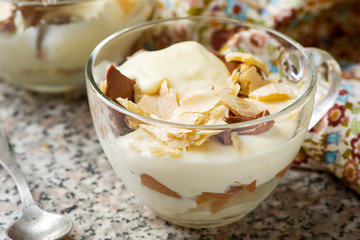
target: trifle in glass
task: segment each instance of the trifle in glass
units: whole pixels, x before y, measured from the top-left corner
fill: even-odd
[[[75,89],[85,88],[84,70],[88,57],[95,46],[107,36],[123,28],[146,21],[151,13],[154,0],[48,0],[0,0],[0,78],[9,83],[31,90],[50,93],[59,92],[64,92]]]
[[[88,97],[94,125],[104,151],[112,166],[126,186],[147,206],[163,218],[173,223],[194,228],[220,226],[238,220],[254,209],[273,191],[289,168],[298,151],[309,128],[317,122],[335,99],[339,84],[340,71],[336,62],[326,53],[316,49],[305,49],[289,38],[277,32],[254,24],[223,18],[201,17],[183,18],[154,21],[129,28],[110,36],[99,44],[92,53],[86,69]],[[317,80],[317,70],[328,70]],[[314,97],[318,95],[316,109],[313,113]],[[310,55],[318,60],[315,65]],[[316,93],[316,85],[321,90]]]

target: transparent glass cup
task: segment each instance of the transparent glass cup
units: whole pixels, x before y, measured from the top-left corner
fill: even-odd
[[[259,205],[273,191],[289,168],[300,148],[307,132],[324,114],[334,102],[338,91],[341,73],[338,64],[329,54],[318,49],[304,48],[293,40],[273,30],[257,25],[237,20],[208,17],[190,17],[186,18],[153,21],[126,29],[110,36],[100,43],[91,54],[86,70],[88,98],[94,125],[104,151],[113,168],[124,183],[143,203],[164,219],[176,224],[193,228],[212,227],[228,224],[240,219]],[[161,49],[175,43],[189,40],[197,41],[210,50],[217,50],[231,47],[231,42],[237,42],[236,50],[249,52],[262,59],[269,65],[273,75],[279,77],[296,91],[296,97],[291,104],[279,111],[267,116],[244,122],[220,125],[189,125],[170,122],[147,117],[128,110],[108,98],[101,90],[100,86],[110,64],[121,65],[127,57],[142,49],[153,50]],[[203,145],[184,150],[180,155],[174,156],[170,153],[157,152],[156,140],[138,134],[140,124],[152,126],[164,131],[187,131],[199,136],[211,136]],[[222,141],[234,133],[238,135],[245,148],[238,150]],[[268,126],[272,124],[271,130],[258,134],[256,129]],[[148,145],[152,146],[155,151],[151,153],[139,150]],[[254,34],[253,38],[243,39],[250,34]],[[258,48],[262,46],[265,50],[266,54]],[[244,41],[235,41],[238,36]],[[264,37],[267,42],[264,47]]]
[[[152,10],[154,0],[136,0],[132,1],[122,0],[76,0],[56,1],[38,0],[32,1],[10,0],[0,0],[0,78],[7,82],[26,89],[46,93],[57,93],[80,89],[85,90],[85,83],[84,70],[90,53],[99,42],[109,35],[126,27],[143,22],[148,18]]]

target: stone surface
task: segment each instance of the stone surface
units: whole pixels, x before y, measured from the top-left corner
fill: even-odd
[[[32,93],[11,87],[0,81],[0,123],[5,129],[15,156],[29,184],[35,200],[39,206],[49,211],[69,215],[75,224],[67,240],[78,239],[199,239],[360,239],[360,197],[342,184],[339,180],[328,173],[293,168],[289,171],[270,197],[256,209],[241,220],[228,226],[216,228],[195,230],[176,226],[163,221],[145,207],[128,191],[112,169],[102,150],[93,127],[86,96],[49,96]],[[20,199],[15,184],[6,171],[0,166],[0,239],[6,239],[5,230],[20,213]]]

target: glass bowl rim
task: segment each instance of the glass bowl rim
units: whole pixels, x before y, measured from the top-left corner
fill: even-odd
[[[312,91],[314,91],[316,86],[317,73],[315,65],[312,59],[306,51],[304,47],[294,40],[284,34],[270,28],[260,25],[241,20],[233,19],[225,17],[201,16],[190,16],[186,17],[180,17],[149,21],[125,28],[112,34],[103,40],[95,47],[90,56],[85,69],[86,80],[88,91],[90,86],[98,98],[108,106],[121,113],[146,123],[176,128],[183,128],[197,130],[214,130],[242,128],[251,126],[274,120],[288,113],[293,111],[303,104],[309,97]],[[170,22],[182,21],[183,20],[198,20],[213,21],[228,22],[266,31],[285,40],[298,50],[299,50],[309,67],[308,76],[310,83],[308,87],[298,99],[286,107],[279,111],[271,114],[267,116],[248,121],[236,123],[226,124],[200,125],[177,123],[148,117],[129,110],[123,107],[119,104],[113,101],[103,93],[97,84],[93,76],[92,71],[93,63],[101,49],[107,45],[111,41],[128,33],[138,29],[147,27],[154,25]]]

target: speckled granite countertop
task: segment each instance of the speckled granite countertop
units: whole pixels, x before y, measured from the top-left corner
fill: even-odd
[[[175,226],[163,221],[139,202],[124,186],[115,174],[102,151],[93,127],[87,102],[86,96],[74,97],[45,96],[16,89],[0,82],[0,124],[4,126],[16,158],[29,184],[35,200],[40,206],[48,211],[65,214],[71,217],[74,223],[73,229],[67,240],[76,239],[223,239],[360,239],[360,198],[329,173],[291,169],[270,197],[255,210],[244,218],[236,223],[220,228],[196,230]],[[0,167],[0,239],[6,239],[5,230],[10,223],[20,215],[20,199],[15,184],[6,171]]]

